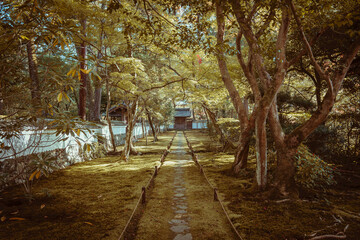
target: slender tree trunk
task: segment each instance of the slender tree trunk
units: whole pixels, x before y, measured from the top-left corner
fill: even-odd
[[[132,134],[134,127],[133,121],[129,121],[126,128],[126,132],[125,143],[122,154],[121,155],[120,159],[122,160],[129,161],[133,146],[132,145]]]
[[[110,134],[111,138],[112,147],[114,152],[116,151],[116,145],[114,135],[113,133],[111,120],[109,115],[109,111],[111,104],[111,96],[109,84],[108,78],[106,76],[106,84],[107,102],[106,113],[106,117],[108,124]]]
[[[87,87],[87,79],[88,75],[81,71],[80,70],[80,75],[81,79],[80,79],[79,100],[78,113],[79,117],[83,119],[84,121],[86,118],[86,107]],[[79,58],[80,64],[80,68],[84,70],[88,69],[87,68],[87,59],[86,61],[87,55],[87,47],[85,41],[81,42]],[[81,32],[84,37],[86,36],[86,19],[84,19],[80,21],[82,28]]]
[[[220,137],[220,142],[222,143],[223,147],[223,151],[225,151],[228,147],[232,148],[236,148],[235,144],[224,135],[220,127],[217,122],[215,115],[205,104],[203,104],[203,108],[205,109],[207,115],[211,121],[217,133]]]
[[[93,116],[93,120],[97,122],[101,121],[101,103],[102,89],[102,85],[101,81],[98,76],[95,76],[94,83],[94,89],[95,87],[94,94],[94,99]],[[105,35],[104,28],[104,27],[105,19],[101,20],[101,30],[99,38],[100,42],[100,50],[99,50],[97,55],[97,59],[100,60],[103,56],[102,50],[104,49],[105,55],[106,53],[106,48],[103,47],[103,40]],[[96,71],[100,70],[99,69],[99,64],[100,66],[99,62],[96,66]],[[105,9],[106,4],[102,4],[101,9]]]
[[[215,115],[204,103],[203,105],[204,110],[205,108],[206,113],[212,124],[215,129],[216,133],[220,136],[220,141],[223,145],[225,142],[225,137],[220,127],[217,122]]]
[[[94,121],[94,107],[95,109],[94,102],[94,93],[90,78],[87,78],[87,104],[88,114],[87,119],[90,121]]]
[[[150,127],[151,127],[154,140],[152,141],[154,142],[158,141],[157,134],[156,136],[156,131],[154,126],[150,112],[147,110],[146,111],[147,115]]]
[[[144,118],[141,118],[142,128],[142,138],[145,138],[145,129],[144,122]]]
[[[95,86],[94,99],[94,109],[93,111],[94,115],[94,119],[92,120],[99,122],[101,119],[101,108],[100,110],[101,104],[101,99],[102,91],[101,84],[99,87]]]
[[[223,82],[228,92],[238,117],[240,121],[241,130],[240,137],[240,144],[239,149],[235,154],[234,164],[232,168],[235,174],[242,168],[247,166],[246,160],[247,161],[249,145],[250,137],[246,138],[241,137],[243,134],[247,136],[254,131],[252,129],[247,127],[249,124],[246,107],[242,101],[240,96],[229,74],[223,50],[221,48],[223,44],[223,39],[225,30],[225,26],[224,15],[222,5],[223,4],[220,0],[216,0],[216,17],[218,30],[217,33],[217,44],[220,46],[217,50],[216,56],[218,63]],[[244,134],[243,131],[250,131]]]
[[[41,96],[40,83],[38,73],[38,66],[34,42],[34,38],[30,38],[30,39],[27,44],[27,51],[28,61],[29,73],[31,81],[31,91],[32,105],[35,109],[41,106]]]
[[[257,162],[256,175],[257,184],[260,190],[264,190],[266,188],[267,182],[267,146],[266,125],[266,121],[268,109],[266,107],[265,109],[261,109],[261,110],[256,118],[255,123],[256,148],[256,158]]]
[[[120,160],[123,160],[128,161],[130,158],[130,154],[137,154],[137,152],[132,143],[133,134],[133,130],[135,126],[137,119],[138,115],[137,110],[137,100],[135,100],[130,108],[128,108],[127,114],[128,118],[128,122],[127,124],[126,131],[125,144],[122,153],[120,157]]]

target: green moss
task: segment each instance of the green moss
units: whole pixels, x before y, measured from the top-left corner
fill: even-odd
[[[34,199],[30,205],[19,186],[10,189],[0,194],[0,217],[6,217],[5,221],[0,221],[0,239],[100,239],[104,238],[117,239],[126,223],[141,192],[141,187],[146,184],[153,172],[154,166],[159,164],[160,157],[174,133],[172,132],[161,135],[156,143],[148,141],[148,146],[141,149],[146,155],[132,156],[130,162],[119,162],[119,156],[112,156],[76,164],[70,167],[51,174],[48,178],[43,178],[33,187]],[[12,217],[24,218],[26,220],[8,220]],[[145,141],[141,140],[137,145],[145,146]]]
[[[204,133],[197,131],[188,131],[187,135],[190,141],[195,143],[193,147],[198,157],[199,162],[202,164],[211,183],[219,189],[221,199],[223,199],[230,216],[238,231],[243,235],[245,239],[304,239],[305,235],[323,229],[317,235],[328,234],[335,234],[343,230],[348,223],[349,227],[346,232],[348,239],[357,239],[360,226],[359,216],[360,210],[359,204],[360,196],[360,189],[351,189],[341,190],[334,188],[328,193],[323,191],[315,190],[309,195],[304,195],[302,200],[281,202],[271,201],[262,198],[252,187],[254,180],[256,161],[254,156],[250,155],[249,160],[248,169],[244,171],[237,177],[231,176],[228,172],[234,159],[232,154],[213,152],[201,152],[202,148],[211,142],[210,138]],[[344,220],[334,228],[327,228],[334,224],[334,220],[333,215],[338,217],[342,216]]]

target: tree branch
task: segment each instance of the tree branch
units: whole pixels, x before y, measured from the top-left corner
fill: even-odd
[[[144,0],[144,2],[146,2],[154,12],[158,15],[168,23],[174,27],[174,28],[178,29],[178,27],[166,18],[159,13],[147,0]]]
[[[143,90],[143,92],[147,92],[152,90],[162,88],[169,85],[174,83],[179,82],[186,80],[187,80],[186,78],[183,78],[169,82],[165,83],[162,85],[156,86]]]
[[[254,96],[256,100],[260,100],[261,96],[261,94],[255,78],[252,71],[251,72],[252,67],[251,63],[251,59],[248,60],[248,65],[246,65],[244,59],[242,55],[241,46],[241,42],[242,34],[241,29],[238,33],[236,40],[237,56],[237,58],[249,83],[254,94]]]
[[[304,43],[306,48],[306,50],[316,70],[323,79],[325,79],[331,94],[333,91],[333,85],[330,79],[330,78],[323,70],[317,62],[314,56],[310,45],[306,37],[300,20],[298,16],[297,15],[294,4],[293,4],[292,0],[288,0],[296,22],[298,26]]]
[[[292,66],[294,64],[301,59],[302,56],[306,54],[307,51],[305,47],[300,53],[287,63],[288,67]],[[311,47],[325,31],[327,29],[326,28],[322,29],[309,43]]]
[[[257,39],[263,34],[265,30],[269,25],[275,15],[274,5],[271,5],[270,13],[269,14],[264,23],[261,27],[259,31],[255,34],[255,36]]]

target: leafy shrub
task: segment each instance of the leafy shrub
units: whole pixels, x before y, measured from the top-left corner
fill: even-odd
[[[13,159],[8,159],[0,163],[0,190],[11,185],[17,184],[21,184],[26,195],[31,196],[32,190],[32,186],[37,179],[44,175],[46,176],[50,173],[58,169],[63,167],[64,163],[64,158],[66,160],[65,151],[59,149],[52,151],[46,152],[33,154]]]
[[[296,169],[297,169],[295,177],[296,182],[301,185],[307,188],[324,188],[328,185],[336,184],[334,177],[334,168],[332,164],[327,163],[314,154],[310,152],[308,148],[304,145],[301,145],[298,149],[297,153],[295,157],[296,161]]]
[[[90,149],[91,147],[91,154],[93,159],[96,158],[101,158],[106,156],[107,151],[104,145],[105,144],[99,143],[95,143],[97,142],[93,143],[92,142]]]
[[[240,128],[240,123],[238,119],[230,118],[219,118],[218,121],[219,126],[227,138],[235,142],[239,140]]]

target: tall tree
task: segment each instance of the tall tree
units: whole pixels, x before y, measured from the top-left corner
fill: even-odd
[[[38,72],[38,61],[36,55],[35,47],[34,43],[34,39],[35,38],[31,37],[28,42],[26,46],[27,46],[27,51],[28,63],[29,73],[31,81],[31,90],[32,104],[34,108],[39,108],[41,105],[41,95],[40,82]]]
[[[80,67],[80,80],[79,97],[78,116],[84,120],[86,119],[86,107],[88,76],[86,72],[87,68],[87,43],[83,39],[79,48],[78,52]],[[87,22],[86,18],[84,18],[80,20],[81,28],[81,34],[83,38],[86,38]]]

